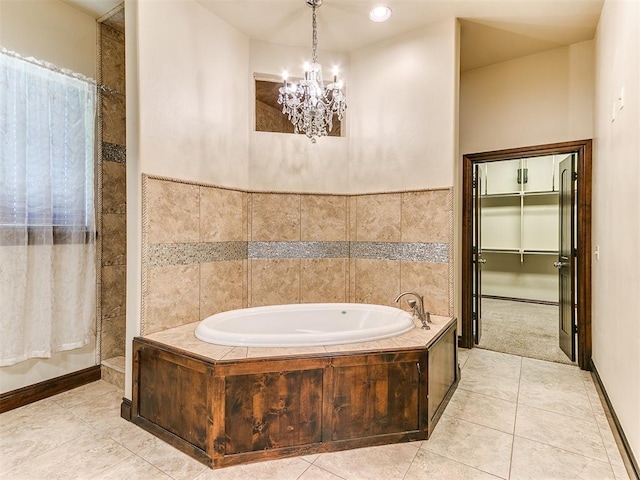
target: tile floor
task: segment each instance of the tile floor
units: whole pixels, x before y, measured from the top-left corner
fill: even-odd
[[[407,443],[286,459],[214,470],[208,468],[119,417],[121,394],[119,389],[102,380],[0,415],[0,478],[13,480],[98,479],[132,480],[141,479],[191,480],[226,479],[330,480],[337,479],[415,480],[420,479],[579,479],[584,480],[629,479],[590,375],[573,366],[557,364],[479,349],[461,352],[462,380],[429,441]]]

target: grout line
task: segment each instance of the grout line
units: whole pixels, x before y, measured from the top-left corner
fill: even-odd
[[[514,453],[514,449],[516,434],[515,435],[517,425],[518,417],[518,413],[520,402],[520,385],[522,381],[522,362],[523,364],[522,357],[520,359],[520,366],[518,382],[518,389],[516,397],[516,405],[514,421],[512,435],[511,449],[511,453],[509,463],[509,472],[508,476],[511,477],[513,464]]]
[[[518,435],[514,435],[514,439],[515,437],[519,438],[548,447],[562,451],[570,454],[579,456],[590,460],[599,462],[604,464],[613,465],[608,461],[606,461],[571,450],[547,443],[542,442],[538,440],[532,439],[524,436]]]
[[[402,478],[404,479],[402,480],[406,479],[406,477],[414,463],[422,447],[422,445],[420,445],[416,450],[416,451],[407,468]]]

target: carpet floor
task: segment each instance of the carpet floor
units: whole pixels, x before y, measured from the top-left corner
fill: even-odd
[[[477,347],[489,350],[559,363],[574,364],[558,346],[558,332],[559,306],[537,304],[487,298],[483,298],[481,311],[482,315],[482,328],[480,341]]]

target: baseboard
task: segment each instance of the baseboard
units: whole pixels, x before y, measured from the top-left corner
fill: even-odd
[[[622,446],[623,451],[622,458],[629,475],[635,475],[635,479],[640,479],[640,470],[639,466],[616,414],[593,361],[590,361],[591,373],[597,390],[600,397],[604,400],[606,416],[611,426],[617,444]]]
[[[100,365],[91,367],[25,387],[0,394],[0,413],[4,412],[35,402],[100,379],[101,375]]]
[[[128,399],[123,397],[121,405],[120,413],[121,417],[122,418],[128,421],[131,421],[132,411],[132,401]]]
[[[499,296],[493,295],[482,295],[481,298],[511,301],[526,303],[538,304],[545,305],[558,306],[559,304],[558,302],[546,301],[542,300],[526,299],[510,297]]]

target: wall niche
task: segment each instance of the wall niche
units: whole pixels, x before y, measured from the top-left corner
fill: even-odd
[[[263,132],[286,133],[295,134],[293,125],[282,111],[282,106],[278,103],[279,89],[282,85],[282,81],[278,81],[255,78],[255,130]],[[334,114],[332,129],[327,135],[339,137],[342,135],[342,123]]]

